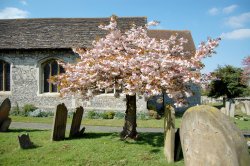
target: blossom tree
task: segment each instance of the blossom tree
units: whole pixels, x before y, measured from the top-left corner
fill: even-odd
[[[189,85],[190,82],[196,83],[200,83],[200,70],[204,66],[200,60],[215,53],[214,48],[218,46],[219,39],[210,39],[206,42],[202,42],[194,55],[184,51],[184,44],[188,42],[185,38],[178,38],[178,34],[172,36],[166,40],[158,40],[154,38],[150,38],[147,34],[147,30],[148,26],[156,24],[156,22],[151,22],[143,27],[139,27],[133,26],[130,30],[123,32],[117,28],[116,16],[112,16],[109,25],[101,25],[98,27],[109,32],[105,37],[93,42],[92,48],[86,50],[79,48],[73,50],[80,55],[80,60],[75,64],[61,64],[65,69],[65,73],[51,79],[51,81],[59,85],[61,89],[60,91],[63,95],[70,94],[81,94],[83,98],[88,99],[100,93],[104,89],[117,89],[115,96],[119,98],[119,93],[126,94],[127,106],[124,126],[120,136],[123,138],[137,138],[136,123],[136,94],[140,96],[148,97],[165,93],[175,101],[175,106],[180,107],[187,104],[185,98],[192,95]]]

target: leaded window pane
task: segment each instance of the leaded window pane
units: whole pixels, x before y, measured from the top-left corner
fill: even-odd
[[[10,64],[6,63],[5,64],[5,91],[10,91]]]
[[[50,88],[48,80],[50,76],[50,64],[46,64],[44,67],[44,92],[50,92]]]

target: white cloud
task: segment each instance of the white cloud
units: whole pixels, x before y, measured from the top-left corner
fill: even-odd
[[[208,13],[211,15],[214,15],[212,16],[219,14],[219,9],[215,7],[210,9],[209,9]]]
[[[20,0],[20,3],[24,5],[27,5],[27,1],[25,0]]]
[[[245,39],[249,38],[250,40],[250,29],[239,29],[232,31],[233,32],[223,33],[221,34],[221,38],[224,39],[230,39],[234,40]]]
[[[222,9],[222,12],[226,14],[232,13],[238,6],[239,5],[234,5],[236,4],[232,5],[226,7]]]
[[[244,13],[240,15],[231,17],[227,19],[226,24],[227,25],[228,25],[233,28],[240,28],[244,27],[247,22],[250,22],[250,12],[246,12],[248,13]]]
[[[28,12],[17,8],[11,7],[7,7],[1,10],[0,11],[0,19],[6,19],[21,18],[27,18],[29,13]]]

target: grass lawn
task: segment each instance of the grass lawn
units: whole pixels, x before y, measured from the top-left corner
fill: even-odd
[[[118,133],[89,133],[85,134],[84,138],[75,139],[56,142],[52,142],[50,139],[51,131],[29,130],[31,141],[35,143],[36,148],[25,150],[20,149],[18,143],[17,136],[25,130],[19,129],[15,129],[5,133],[0,133],[0,140],[1,144],[0,149],[0,165],[9,165],[13,166],[18,165],[37,165],[35,166],[43,165],[83,165],[115,165],[119,166],[126,165],[141,165],[150,166],[155,165],[159,166],[164,165],[168,165],[163,154],[163,133],[141,133],[138,141],[129,140],[127,141],[120,141]],[[183,160],[170,165],[174,165],[183,166],[184,164]]]
[[[83,126],[84,125],[101,126],[116,126],[120,127],[123,126],[124,122],[124,119],[88,119],[84,118],[82,121]],[[52,124],[53,120],[53,117],[48,117],[44,118],[38,117],[29,117],[15,116],[11,116],[13,122],[24,122],[43,123],[47,123]],[[157,120],[155,119],[151,119],[149,120],[137,120],[137,125],[138,127],[147,128],[163,128],[164,119]],[[250,116],[247,116],[249,120],[247,121],[245,121],[237,119],[232,119],[237,126],[241,129],[246,130],[250,130]],[[176,118],[175,124],[176,122],[176,128],[178,128],[179,127],[181,122],[181,118]],[[70,124],[72,120],[71,118],[68,118],[67,123]]]
[[[124,119],[89,119],[85,118],[82,120],[82,124],[84,125],[101,126],[115,126],[120,127],[124,125]],[[29,117],[15,116],[11,116],[12,121],[14,122],[41,123],[47,123],[52,124],[53,120],[53,117]],[[155,119],[151,119],[149,120],[137,120],[137,125],[138,127],[147,128],[163,128],[164,119],[157,120]],[[176,118],[176,127],[179,127],[181,120],[181,118]],[[67,121],[68,124],[71,124],[72,118],[68,118]]]

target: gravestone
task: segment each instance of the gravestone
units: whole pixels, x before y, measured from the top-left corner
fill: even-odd
[[[64,104],[64,103],[57,105],[57,107],[54,117],[52,133],[52,140],[55,141],[59,141],[65,139],[65,135],[67,119],[67,113],[68,111]]]
[[[175,142],[174,144],[175,138],[175,112],[174,108],[169,105],[168,104],[165,108],[164,130],[164,154],[166,158],[169,163],[174,162],[174,156]]]
[[[229,113],[230,117],[234,117],[235,113],[235,104],[233,103],[231,103],[230,108],[230,112]]]
[[[9,113],[11,108],[11,104],[9,99],[7,97],[2,103],[0,107],[0,132],[4,132],[8,130],[9,126],[10,126],[11,120],[8,116],[9,116]]]
[[[250,101],[244,101],[243,104],[244,102],[245,109],[246,111],[244,112],[248,115],[250,115]]]
[[[27,149],[35,147],[34,146],[34,145],[31,141],[29,136],[26,132],[26,134],[19,135],[18,138],[20,146],[22,149]]]
[[[83,134],[85,130],[85,128],[83,128],[80,130],[81,123],[83,115],[84,110],[83,107],[79,106],[81,107],[79,107],[75,110],[77,111],[73,113],[73,117],[71,126],[70,133],[69,137],[78,137],[82,135],[83,135]]]
[[[184,114],[182,120],[180,130],[180,134],[183,153],[184,158],[184,162],[186,166],[199,166],[203,165],[212,166],[249,166],[250,161],[250,157],[246,145],[246,141],[241,132],[229,118],[223,114],[217,109],[213,107],[209,106],[202,105],[189,108]]]
[[[239,112],[237,113],[242,113],[246,114],[246,110],[245,103],[241,101],[238,101],[234,104],[236,104],[236,110]]]
[[[11,123],[11,118],[6,118],[8,119],[5,119],[2,123],[0,127],[0,132],[4,132],[8,131],[9,127]]]
[[[232,104],[228,101],[226,101],[226,106],[225,104],[226,111],[226,115],[229,116],[230,110],[230,104]]]

